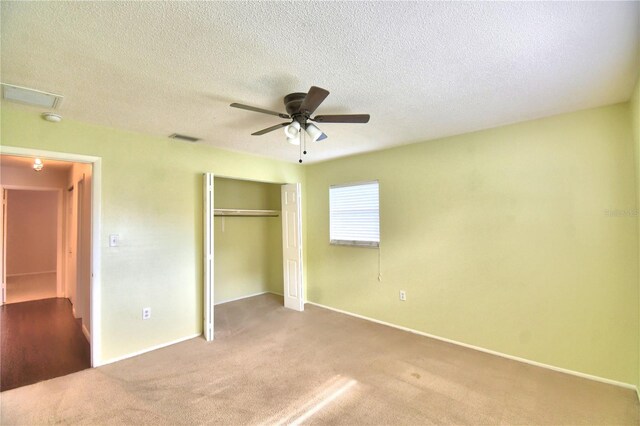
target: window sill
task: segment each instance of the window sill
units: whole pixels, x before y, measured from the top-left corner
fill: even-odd
[[[336,240],[330,240],[330,245],[347,246],[357,247],[370,248],[379,248],[379,242],[363,241],[358,241]]]

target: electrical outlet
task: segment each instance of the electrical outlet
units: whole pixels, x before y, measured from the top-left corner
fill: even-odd
[[[151,315],[151,308],[149,307],[147,307],[142,309],[142,319],[145,320],[150,319]]]
[[[400,290],[399,295],[400,300],[402,301],[406,301],[406,292],[404,290]]]

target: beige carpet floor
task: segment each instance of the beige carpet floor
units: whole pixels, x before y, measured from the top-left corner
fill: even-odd
[[[342,424],[347,425],[370,424],[618,424],[639,425],[639,405],[634,391],[583,379],[505,359],[408,333],[308,305],[303,313],[283,309],[281,297],[270,294],[216,306],[216,340],[210,344],[198,338],[113,364],[81,372],[1,393],[1,420],[2,425],[62,423],[97,424]]]

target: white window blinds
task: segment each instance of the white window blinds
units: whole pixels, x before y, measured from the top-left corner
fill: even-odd
[[[330,243],[335,244],[378,247],[380,239],[379,234],[379,186],[378,181],[364,183],[330,186]]]

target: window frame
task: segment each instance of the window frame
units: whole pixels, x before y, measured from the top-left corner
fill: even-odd
[[[329,188],[329,245],[371,248],[379,248],[380,244],[380,181],[376,179],[375,180],[361,181],[330,185]],[[371,184],[377,184],[378,194],[378,241],[345,240],[339,239],[332,239],[331,236],[331,189],[338,188],[368,185]]]

